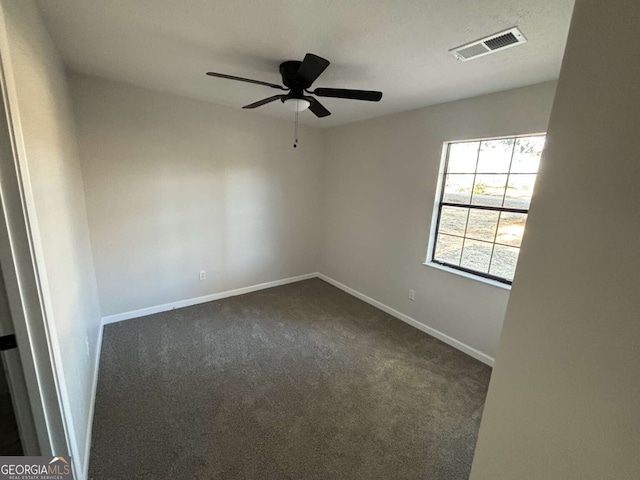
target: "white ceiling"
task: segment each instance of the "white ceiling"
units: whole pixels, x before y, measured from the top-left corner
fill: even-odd
[[[334,126],[405,110],[557,79],[574,0],[186,0],[39,0],[38,4],[51,34],[67,65],[74,70],[237,108],[277,93],[270,88],[204,76],[208,70],[279,83],[278,64],[285,60],[302,59],[307,51],[329,59],[332,63],[313,86],[383,90],[384,96],[380,103],[332,99],[320,100],[334,114],[319,120],[308,111],[301,115],[301,122],[319,126]],[[460,62],[448,53],[449,49],[510,27],[518,25],[529,43],[467,62]],[[247,111],[247,115],[265,114],[289,119],[292,113],[278,101],[260,109]]]

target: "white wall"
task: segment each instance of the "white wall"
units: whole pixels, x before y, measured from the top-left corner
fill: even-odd
[[[507,290],[423,265],[426,255],[443,145],[447,141],[541,132],[546,130],[555,84],[551,82],[538,85],[435,106],[332,129],[327,133],[326,164],[323,203],[324,236],[320,271],[325,274],[491,357],[495,354],[509,294]],[[416,291],[416,301],[409,301],[406,294],[410,288]]]
[[[322,160],[322,135],[319,129],[301,127],[299,148],[293,149],[294,123],[258,115],[254,112],[224,107],[92,77],[73,75],[72,86],[86,189],[86,199],[103,316],[116,314],[312,272],[316,269],[319,250],[319,202]],[[199,281],[199,270],[207,271],[207,280]]]
[[[71,453],[75,458],[77,468],[82,468],[85,458],[85,443],[90,413],[90,406],[100,315],[85,207],[83,180],[76,144],[74,123],[63,65],[32,1],[27,0],[18,2],[2,0],[2,5],[8,42],[7,51],[2,51],[5,73],[11,77],[9,95],[16,100],[11,106],[12,121],[18,133],[17,144],[20,161],[26,168],[21,172],[32,230],[36,259],[42,282],[42,292],[55,360],[59,368],[60,393],[66,401],[65,413],[69,434]]]
[[[640,256],[637,244],[640,237],[640,115],[638,89],[640,74],[640,4],[636,1],[605,2],[577,1],[548,131],[547,147],[543,155],[537,190],[537,199],[531,210],[482,423],[471,478],[475,480],[598,480],[605,479],[628,480],[640,478]]]

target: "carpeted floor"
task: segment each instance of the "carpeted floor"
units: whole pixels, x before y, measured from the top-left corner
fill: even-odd
[[[460,480],[468,478],[491,368],[317,278],[279,287],[105,326],[91,448],[90,478],[95,480],[230,479],[355,480],[393,479]]]

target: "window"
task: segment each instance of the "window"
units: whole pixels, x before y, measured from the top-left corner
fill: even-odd
[[[544,142],[545,135],[537,135],[486,140],[449,143],[445,145],[446,153],[433,240],[429,254],[431,262],[505,283],[510,285],[513,279]]]

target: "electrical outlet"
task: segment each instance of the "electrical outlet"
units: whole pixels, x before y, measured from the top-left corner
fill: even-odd
[[[202,270],[201,270],[199,274],[199,279],[201,280],[205,280],[206,278],[206,271]]]
[[[415,299],[415,290],[409,290],[408,293],[408,299],[412,301],[416,300]]]

